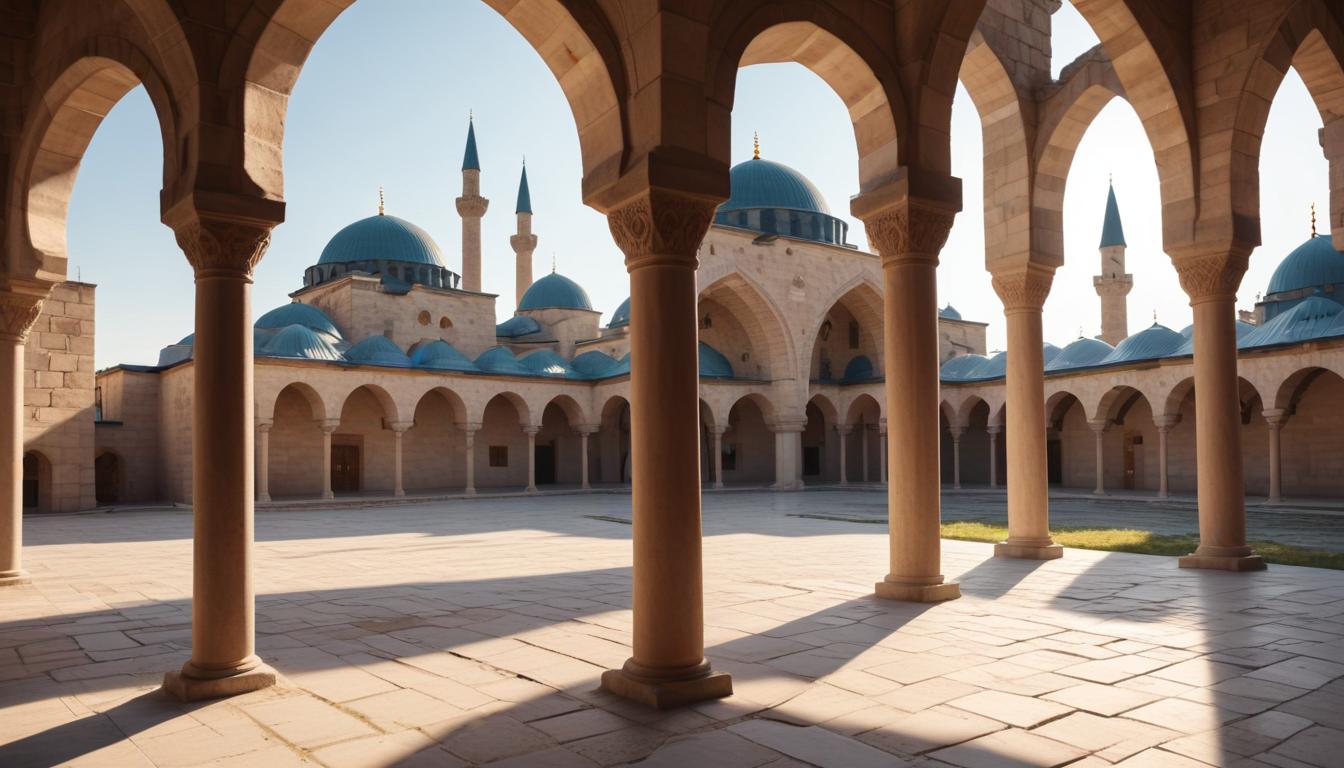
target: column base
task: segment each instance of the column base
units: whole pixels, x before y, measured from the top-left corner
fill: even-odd
[[[329,491],[323,491],[321,498],[325,500],[330,500],[335,498],[333,492]]]
[[[0,572],[0,587],[25,585],[33,583],[31,577],[25,570],[18,570]]]
[[[258,495],[257,500],[258,503],[268,503],[272,501],[272,499],[268,493],[263,493]]]
[[[475,488],[467,488],[463,491],[465,496],[474,496],[478,494]]]
[[[910,602],[926,603],[941,602],[961,597],[959,584],[954,582],[941,582],[940,576],[940,583],[932,584],[916,584],[900,583],[886,580],[875,583],[875,595],[877,598]]]
[[[197,670],[188,662],[180,672],[166,672],[162,688],[170,695],[183,702],[189,702],[234,696],[273,686],[277,681],[277,673],[273,668],[260,662],[243,670],[219,676],[210,676],[214,673]]]
[[[657,680],[634,676],[624,669],[606,671],[602,674],[600,688],[609,693],[658,709],[670,709],[729,696],[733,693],[731,677],[728,673],[709,670],[702,676],[689,679]]]
[[[1178,566],[1182,568],[1220,570],[1238,572],[1258,571],[1266,570],[1266,564],[1262,557],[1253,554],[1241,555],[1228,555],[1202,554],[1198,552],[1178,558]]]
[[[994,545],[994,557],[1033,560],[1049,560],[1061,558],[1063,554],[1062,546],[1054,543],[1044,544],[1014,542],[1011,540]]]

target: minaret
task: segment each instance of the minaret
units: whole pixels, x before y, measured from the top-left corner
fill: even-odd
[[[1133,276],[1125,272],[1125,255],[1126,245],[1113,184],[1108,194],[1099,251],[1101,256],[1101,274],[1094,277],[1094,286],[1101,300],[1101,339],[1111,345],[1116,345],[1128,336],[1127,315],[1127,297],[1133,286]]]
[[[510,243],[516,255],[516,304],[521,302],[522,297],[532,283],[533,253],[537,245],[538,239],[532,232],[532,212],[530,198],[530,193],[524,160],[518,192],[516,208],[517,224],[517,233],[510,238]]]
[[[469,126],[462,169],[463,183],[463,195],[455,199],[457,210],[462,219],[462,288],[468,291],[481,292],[481,219],[487,210],[489,201],[480,195],[480,168],[474,129],[474,119],[469,116]]]

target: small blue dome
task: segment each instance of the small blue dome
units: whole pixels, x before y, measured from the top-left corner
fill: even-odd
[[[859,355],[850,360],[845,369],[840,383],[868,381],[876,378],[872,361],[866,355]]]
[[[743,209],[787,209],[830,214],[829,208],[820,192],[810,180],[793,168],[776,162],[756,158],[738,164],[730,170],[730,199],[720,206],[719,211],[727,211]]]
[[[1239,348],[1251,348],[1293,343],[1344,334],[1339,322],[1344,311],[1344,305],[1319,296],[1311,296],[1285,311],[1239,340]]]
[[[534,373],[520,364],[509,349],[498,345],[486,351],[475,360],[475,364],[480,370],[491,373],[528,376]]]
[[[440,249],[427,232],[411,222],[389,215],[380,214],[356,221],[339,231],[328,243],[321,253],[318,264],[324,264],[383,260],[417,263],[443,267],[444,263]]]
[[[411,366],[411,360],[394,342],[384,336],[379,335],[368,337],[353,345],[346,353],[346,359],[354,363],[380,365],[405,368]]]
[[[1274,271],[1266,291],[1267,296],[1310,288],[1344,284],[1344,254],[1334,248],[1330,236],[1313,236],[1290,253]]]
[[[337,361],[342,359],[340,352],[322,335],[305,326],[296,324],[282,329],[272,337],[262,354],[267,357],[297,358],[318,360]]]
[[[1043,344],[1042,352],[1043,358],[1043,363],[1047,365],[1052,361],[1060,354],[1062,349],[1051,343],[1047,342]]]
[[[524,294],[518,305],[520,311],[552,308],[592,310],[592,306],[586,291],[574,281],[562,275],[552,272],[533,283]]]
[[[581,375],[591,378],[603,378],[610,375],[612,370],[618,366],[618,361],[606,353],[596,350],[577,355],[570,363],[571,367]]]
[[[990,380],[1006,376],[1007,356],[1007,351],[1001,351],[991,356],[980,365],[966,374],[966,380]]]
[[[194,332],[187,335],[180,340],[177,344],[180,345],[194,345]]]
[[[628,296],[617,308],[613,314],[607,328],[612,329],[629,326],[630,321],[630,299]]]
[[[301,325],[311,329],[329,334],[337,339],[341,337],[340,332],[327,314],[313,305],[299,302],[293,302],[265,312],[254,324],[255,329],[279,330],[291,325]],[[185,338],[182,343],[189,343]]]
[[[1055,358],[1045,366],[1047,372],[1086,367],[1099,364],[1114,351],[1113,347],[1101,340],[1090,338],[1080,338],[1065,346]]]
[[[447,370],[467,372],[475,372],[480,369],[470,360],[445,341],[441,340],[433,340],[416,348],[410,358],[410,362],[414,367],[438,370]]]
[[[1100,362],[1104,364],[1116,364],[1156,359],[1173,355],[1185,344],[1186,340],[1180,333],[1159,324],[1155,323],[1148,328],[1121,341],[1107,357]]]
[[[518,315],[496,326],[496,336],[506,338],[516,338],[540,332],[541,326],[533,317]]]
[[[579,374],[568,362],[551,350],[538,350],[519,359],[518,363],[536,375],[559,378],[579,378]]]
[[[717,378],[726,379],[733,378],[733,371],[729,360],[723,355],[711,346],[702,341],[698,345],[699,373],[700,378]]]
[[[940,378],[951,381],[963,380],[976,369],[987,361],[987,358],[978,354],[967,354],[954,357],[943,364],[940,369]]]
[[[962,320],[963,318],[960,312],[949,304],[947,306],[939,310],[938,313],[939,318],[954,320]]]

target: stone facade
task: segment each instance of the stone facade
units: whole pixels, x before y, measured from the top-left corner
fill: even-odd
[[[94,507],[96,499],[94,460],[95,377],[94,368],[94,327],[95,285],[66,281],[53,287],[29,336],[24,357],[25,506],[39,512],[67,512]]]

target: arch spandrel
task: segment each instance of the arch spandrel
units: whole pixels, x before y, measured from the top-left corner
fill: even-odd
[[[697,303],[709,300],[718,303],[730,312],[736,320],[744,326],[754,342],[753,347],[764,350],[768,377],[773,380],[798,378],[792,337],[788,330],[789,326],[778,306],[761,286],[743,272],[735,270],[701,289],[697,297]]]

